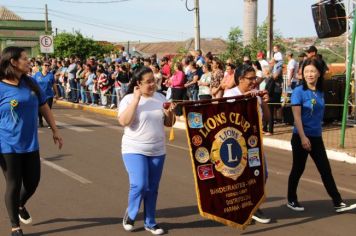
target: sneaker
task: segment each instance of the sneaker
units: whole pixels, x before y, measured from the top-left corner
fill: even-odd
[[[262,210],[258,209],[252,217],[252,219],[258,222],[263,224],[267,224],[271,222],[271,219],[266,217],[263,212]]]
[[[26,209],[27,208],[21,208],[23,209],[19,209],[19,218],[22,223],[26,224],[30,224],[32,223],[32,219],[30,215]]]
[[[344,212],[349,211],[356,208],[356,204],[350,205],[348,205],[343,202],[342,202],[339,204],[334,206],[334,208],[336,212],[336,213],[340,213]]]
[[[134,220],[130,219],[128,215],[128,211],[126,209],[125,215],[123,219],[123,228],[127,231],[132,231],[134,227]]]
[[[156,226],[150,227],[145,226],[145,230],[150,232],[155,235],[160,235],[164,234],[164,230],[160,227],[158,225],[154,225]]]
[[[11,236],[23,236],[23,231],[20,229],[16,229],[18,230],[12,231]]]
[[[110,109],[113,109],[116,105],[115,104],[111,104],[110,107]]]
[[[294,201],[290,202],[288,200],[287,207],[295,211],[304,211],[304,207],[301,206],[298,201]]]

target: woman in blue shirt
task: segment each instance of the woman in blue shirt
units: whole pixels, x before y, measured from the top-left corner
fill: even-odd
[[[306,161],[309,154],[315,163],[320,174],[324,185],[333,202],[335,211],[339,213],[354,209],[354,205],[349,206],[344,203],[336,186],[326,152],[322,137],[322,122],[325,108],[324,97],[322,90],[323,77],[321,64],[318,60],[313,58],[307,60],[304,64],[302,69],[303,85],[296,87],[292,94],[291,101],[293,114],[295,123],[291,142],[292,146],[293,160],[292,168],[289,176],[288,189],[288,200],[287,207],[296,211],[304,211],[304,207],[299,204],[297,196],[297,186],[305,168]]]
[[[34,76],[34,78],[37,82],[39,86],[45,94],[46,98],[46,101],[49,106],[50,110],[52,108],[53,100],[55,93],[58,97],[57,85],[56,87],[54,76],[53,73],[49,71],[50,69],[50,63],[46,60],[43,64],[42,71],[37,72]],[[43,128],[43,120],[42,115],[43,114],[39,113],[39,126]]]
[[[0,165],[4,173],[6,182],[5,203],[12,226],[12,236],[19,236],[23,235],[20,225],[20,220],[27,225],[33,220],[25,208],[25,204],[34,193],[38,185],[40,178],[40,164],[39,149],[37,129],[37,121],[38,111],[40,111],[52,129],[54,142],[61,148],[63,143],[57,128],[52,114],[46,102],[46,96],[36,81],[26,75],[29,71],[30,67],[26,52],[23,48],[15,47],[9,47],[4,49],[0,57]]]

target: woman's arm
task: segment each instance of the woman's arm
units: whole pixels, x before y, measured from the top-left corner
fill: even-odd
[[[57,146],[57,143],[60,150],[61,149],[63,145],[63,141],[60,135],[59,134],[58,129],[56,125],[55,120],[51,111],[47,103],[46,103],[39,108],[39,110],[42,115],[51,128],[53,134],[53,138],[54,142]]]
[[[134,119],[137,108],[140,100],[141,94],[141,93],[138,86],[137,85],[134,89],[134,94],[133,99],[132,101],[124,111],[120,112],[118,119],[119,124],[122,126],[129,126],[132,122]]]
[[[171,103],[170,107],[168,109],[164,109],[164,116],[165,114],[164,121],[164,125],[167,127],[172,127],[175,123],[176,120],[174,110],[176,106],[176,104],[175,103]]]
[[[303,148],[308,151],[311,151],[311,144],[309,140],[306,135],[305,135],[303,126],[301,117],[301,113],[302,107],[300,106],[292,106],[292,109],[294,120],[295,125],[298,131],[299,136],[300,136]]]

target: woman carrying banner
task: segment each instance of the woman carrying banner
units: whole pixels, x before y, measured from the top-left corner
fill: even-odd
[[[288,200],[287,207],[296,211],[304,211],[304,207],[299,204],[297,196],[297,188],[300,178],[304,171],[308,155],[310,154],[321,176],[325,188],[332,199],[335,211],[339,213],[353,209],[355,205],[350,206],[344,203],[336,186],[326,152],[322,137],[322,124],[325,105],[322,89],[323,80],[322,67],[320,63],[317,59],[307,59],[303,65],[302,70],[302,74],[303,84],[294,89],[291,99],[292,109],[295,123],[291,142],[292,146],[293,160],[292,168],[289,176],[288,189]]]
[[[225,89],[223,97],[230,97],[242,95],[246,95],[250,94],[255,97],[257,93],[256,86],[256,74],[255,69],[251,66],[247,64],[243,64],[236,69],[234,78],[236,86],[229,89]],[[268,120],[270,115],[267,103],[269,99],[267,92],[263,97],[257,97],[260,107],[259,107],[261,115],[263,116],[263,120]],[[261,209],[258,209],[252,217],[252,219],[265,224],[269,223],[272,220],[265,216]],[[268,175],[267,172],[267,166],[265,160],[265,166],[266,180]]]
[[[38,185],[40,178],[40,162],[38,138],[37,127],[37,121],[38,111],[40,111],[52,129],[54,142],[61,148],[63,143],[57,128],[52,114],[46,100],[46,96],[36,81],[26,75],[30,69],[29,63],[26,52],[23,48],[15,47],[8,47],[3,50],[0,59],[0,165],[4,173],[6,182],[5,203],[12,226],[12,236],[19,236],[23,235],[20,225],[20,220],[25,224],[30,224],[32,221],[31,217],[25,207],[26,203],[34,193]]]
[[[118,120],[120,125],[125,127],[124,134],[122,140],[122,153],[125,166],[129,176],[130,185],[128,205],[123,221],[123,226],[126,231],[132,231],[134,226],[134,222],[139,211],[142,198],[144,202],[144,223],[145,229],[153,234],[158,235],[163,234],[164,230],[157,225],[155,220],[156,204],[159,184],[163,168],[166,153],[165,148],[165,135],[164,126],[171,127],[175,121],[175,116],[174,112],[175,104],[172,103],[166,110],[163,106],[166,101],[165,97],[156,91],[156,82],[152,70],[147,67],[142,67],[137,69],[129,85],[128,92],[122,100],[119,106]]]

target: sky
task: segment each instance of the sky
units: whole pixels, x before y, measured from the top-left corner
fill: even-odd
[[[44,7],[47,2],[49,13],[49,18],[52,22],[53,32],[57,27],[59,32],[68,32],[79,31],[84,35],[99,40],[114,42],[140,41],[142,42],[179,41],[194,37],[194,13],[187,11],[184,0],[120,0],[115,3],[71,3],[66,1],[87,2],[85,1],[107,2],[111,0],[1,0],[0,4],[8,8],[26,20],[44,20]],[[243,0],[200,0],[200,22],[202,38],[221,38],[226,39],[231,28],[237,26],[243,29]],[[295,37],[316,36],[311,10],[311,5],[319,0],[274,0],[275,29],[284,37]],[[267,17],[268,0],[258,0],[258,24],[262,23]],[[190,8],[194,7],[194,0],[187,0]]]

